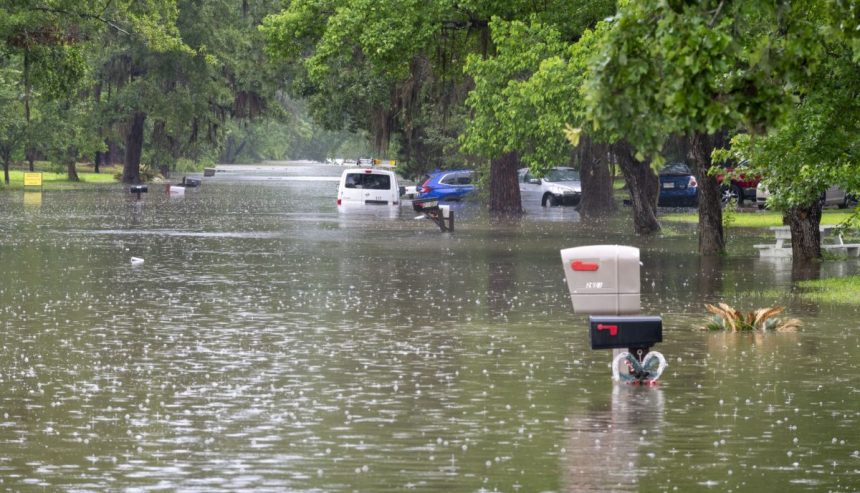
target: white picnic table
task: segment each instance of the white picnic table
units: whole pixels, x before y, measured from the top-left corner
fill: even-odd
[[[849,244],[844,242],[840,228],[834,225],[821,225],[819,228],[821,235],[821,249],[851,256],[860,256],[860,244]],[[774,232],[775,243],[771,244],[757,244],[753,246],[758,249],[761,257],[778,257],[789,258],[792,256],[791,241],[791,229],[787,226],[769,227],[769,229]]]

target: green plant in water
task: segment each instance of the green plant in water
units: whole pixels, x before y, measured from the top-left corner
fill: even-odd
[[[721,331],[726,330],[734,332],[755,331],[767,331],[794,332],[802,323],[797,319],[782,320],[774,317],[784,311],[784,307],[761,308],[750,312],[744,313],[737,310],[724,303],[718,303],[717,306],[705,304],[706,310],[714,315],[706,323],[705,329],[713,331]]]

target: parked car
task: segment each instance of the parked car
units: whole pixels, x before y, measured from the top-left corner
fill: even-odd
[[[337,201],[339,208],[352,205],[381,205],[398,206],[404,190],[399,186],[396,174],[390,170],[371,168],[364,168],[360,169],[347,169],[342,173],[339,183]]]
[[[445,170],[431,173],[421,184],[417,186],[417,192],[415,198],[420,199],[435,199],[452,201],[459,200],[475,191],[475,187],[473,183],[473,170]]]
[[[722,202],[725,203],[732,199],[736,199],[737,205],[742,206],[746,200],[756,201],[757,187],[760,181],[761,177],[757,176],[741,174],[737,176],[732,176],[728,182],[725,181],[726,175],[734,171],[736,166],[731,163],[722,164],[722,167],[727,173],[718,175],[717,179],[721,186],[722,194]],[[747,165],[747,161],[743,161],[737,165],[742,166]]]
[[[831,186],[821,196],[822,207],[833,206],[843,209],[857,202],[855,197],[850,194],[846,193],[843,189],[838,186]],[[770,194],[766,186],[762,184],[759,184],[756,191],[756,202],[759,209],[764,209],[768,198]]]
[[[581,199],[581,184],[579,172],[569,167],[556,167],[549,170],[543,178],[539,178],[530,172],[528,168],[518,169],[518,180],[523,200],[540,200],[541,206],[578,205]]]
[[[658,201],[658,206],[685,206],[692,207],[698,205],[698,183],[694,174],[690,168],[685,163],[672,163],[664,166],[658,174],[660,185]]]

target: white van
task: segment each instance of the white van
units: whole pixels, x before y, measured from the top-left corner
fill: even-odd
[[[342,174],[339,184],[337,199],[337,203],[339,207],[351,205],[378,205],[399,206],[402,191],[398,184],[396,175],[393,171],[373,168],[346,169]]]

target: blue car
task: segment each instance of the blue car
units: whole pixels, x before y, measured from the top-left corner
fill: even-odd
[[[431,173],[428,178],[416,187],[416,199],[435,199],[451,201],[459,200],[465,196],[474,192],[475,188],[473,181],[473,170],[449,170],[445,171],[439,171]]]
[[[665,166],[661,169],[658,175],[660,184],[658,203],[659,206],[682,206],[693,207],[698,205],[698,184],[694,174],[686,164],[682,163],[673,163]]]

